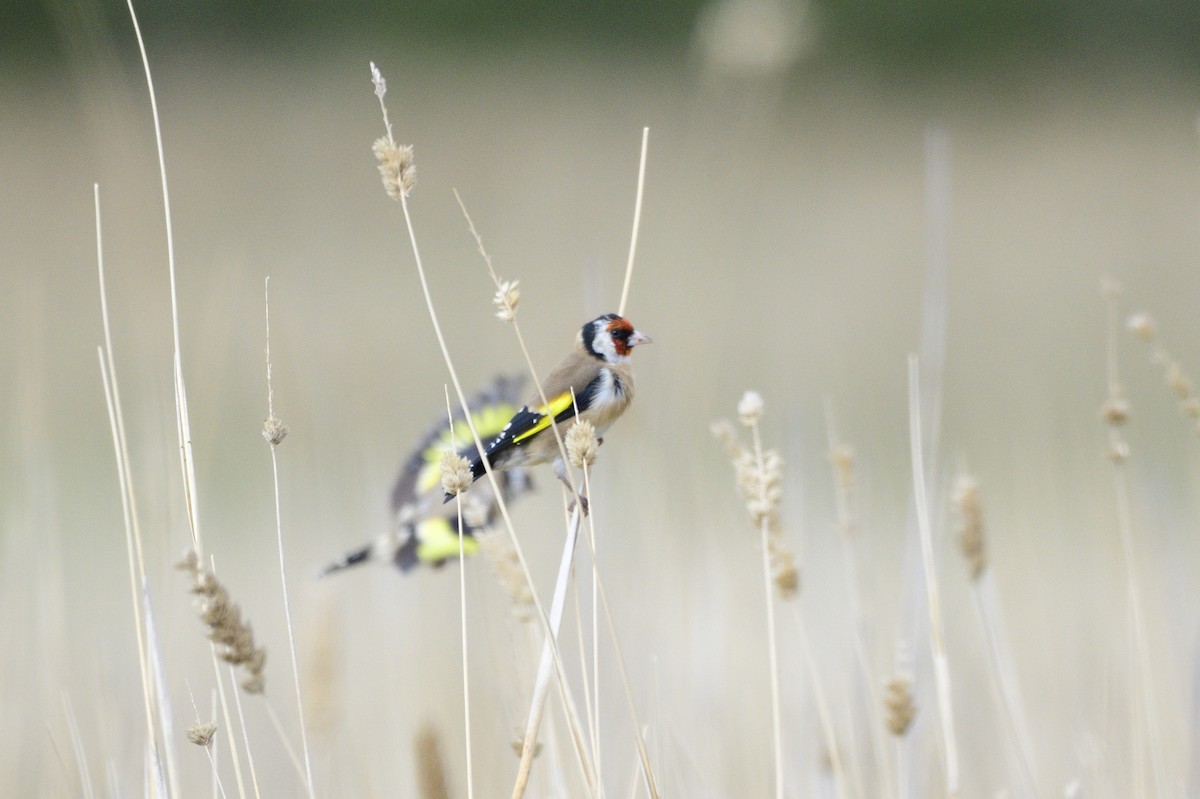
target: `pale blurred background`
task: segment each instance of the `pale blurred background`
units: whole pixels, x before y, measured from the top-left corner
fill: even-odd
[[[263,280],[270,275],[275,407],[292,432],[279,451],[286,558],[320,796],[413,796],[412,732],[426,720],[438,726],[455,796],[465,796],[457,568],[404,576],[377,567],[317,582],[319,567],[387,528],[387,495],[398,463],[443,409],[446,372],[425,309],[399,207],[382,193],[369,145],[383,130],[367,62],[384,70],[397,137],[417,147],[413,218],[449,347],[468,389],[522,364],[511,330],[491,317],[491,285],[450,189],[460,191],[503,278],[521,280],[520,321],[540,370],[553,366],[582,322],[617,307],[629,244],[642,127],[650,127],[645,203],[628,315],[657,342],[637,352],[638,402],[606,438],[593,492],[601,561],[635,695],[667,796],[769,796],[772,758],[760,560],[724,454],[707,431],[751,387],[766,397],[765,437],[787,460],[783,522],[804,574],[802,595],[779,615],[788,796],[833,796],[807,669],[796,645],[794,612],[804,614],[841,741],[866,795],[885,795],[863,737],[870,720],[851,646],[854,611],[826,456],[826,398],[859,462],[857,558],[873,683],[892,675],[901,643],[918,678],[912,796],[942,791],[919,562],[911,527],[905,356],[922,349],[922,325],[944,320],[944,361],[934,514],[965,796],[1020,795],[946,502],[954,470],[967,465],[982,481],[992,567],[1038,756],[1039,795],[1131,796],[1148,745],[1162,749],[1160,795],[1195,794],[1193,652],[1197,644],[1197,442],[1141,343],[1121,332],[1119,368],[1134,410],[1129,435],[1137,577],[1153,663],[1158,731],[1147,744],[1132,707],[1131,645],[1112,476],[1096,411],[1105,396],[1104,274],[1122,282],[1121,311],[1148,310],[1185,369],[1197,374],[1200,229],[1199,5],[775,2],[383,4],[259,6],[198,1],[139,7],[162,120],[175,237],[180,321],[205,548],[269,651],[268,699],[296,738],[276,551],[269,451],[258,433],[265,411]],[[92,185],[99,182],[112,334],[147,548],[148,580],[179,728],[193,721],[188,686],[207,721],[214,674],[183,575],[170,568],[188,541],[175,439],[170,296],[153,127],[136,45],[123,4],[6,4],[0,34],[0,389],[0,630],[0,792],[7,796],[81,796],[68,721],[75,718],[99,796],[140,792],[144,733],[120,498],[95,347],[102,343]],[[467,564],[476,781],[479,796],[505,795],[516,767],[508,742],[523,718],[533,677],[528,645],[485,561]],[[539,496],[517,505],[516,519],[541,591],[548,597],[561,538],[557,493],[547,469]],[[611,646],[603,642],[605,782],[612,796],[629,795],[634,753]],[[259,702],[245,704],[265,796],[300,795],[300,783]],[[187,795],[208,794],[207,758],[180,742]],[[540,773],[530,795],[553,796],[553,783]]]

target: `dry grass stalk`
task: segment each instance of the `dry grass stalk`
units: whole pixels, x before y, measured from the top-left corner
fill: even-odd
[[[782,494],[782,476],[783,460],[776,450],[757,453],[746,448],[739,440],[732,425],[728,421],[722,420],[714,423],[710,428],[714,436],[725,448],[735,469],[736,482],[755,528],[764,526],[767,531],[765,547],[769,561],[772,580],[781,597],[786,600],[794,598],[800,590],[800,577],[794,556],[782,540],[782,527],[779,516],[779,505]],[[739,407],[739,415],[745,425],[750,420],[756,438],[758,421],[762,413],[762,400],[753,392],[746,392],[753,397],[748,404],[745,397]]]
[[[617,634],[605,588],[599,572],[596,548],[595,514],[588,514],[589,529],[587,539],[592,563],[593,657],[593,681],[595,700],[595,726],[592,731],[598,783],[601,765],[599,740],[600,690],[598,658],[597,607],[602,606],[613,646],[629,712],[633,722],[634,737],[645,788],[651,799],[659,799],[659,790],[634,700],[623,653]],[[584,419],[572,425],[567,437],[567,447],[573,465],[582,470],[585,495],[590,495],[590,468],[598,455],[599,442],[592,424]]]
[[[1132,316],[1128,319],[1127,327],[1138,339],[1148,344],[1151,349],[1150,361],[1162,369],[1165,382],[1177,399],[1182,413],[1193,423],[1193,433],[1200,435],[1200,400],[1195,391],[1193,383],[1184,372],[1181,364],[1163,345],[1156,325],[1151,317],[1143,312]]]
[[[882,792],[889,796],[895,795],[889,759],[886,754],[880,714],[880,701],[876,678],[868,654],[868,629],[860,577],[858,545],[858,526],[854,513],[857,502],[857,467],[854,449],[839,438],[832,399],[826,396],[824,404],[828,441],[827,459],[832,471],[837,526],[846,564],[846,580],[853,626],[853,645],[861,688],[866,695],[859,701],[870,719],[867,732],[870,742],[870,750],[881,773]],[[851,725],[851,736],[847,759],[850,772],[855,778],[857,795],[867,794],[862,782],[863,769],[860,760],[866,753],[857,741],[857,725]]]
[[[248,676],[241,684],[246,693],[261,694],[265,687],[265,677],[263,673],[266,659],[266,649],[257,646],[251,626],[242,620],[240,607],[232,601],[227,590],[210,570],[200,565],[199,559],[194,550],[189,550],[176,567],[192,575],[193,581],[191,592],[202,597],[199,616],[209,630],[209,638],[217,647],[219,657],[229,664],[242,667]]]
[[[148,741],[152,762],[159,763],[160,749],[159,730],[166,725],[158,716],[161,709],[156,707],[153,697],[154,689],[150,672],[146,630],[140,587],[146,585],[146,574],[133,480],[120,400],[119,390],[112,353],[111,328],[109,323],[103,259],[102,232],[98,183],[94,185],[94,199],[96,216],[98,273],[105,346],[98,348],[98,356],[116,459],[116,466],[121,495],[131,599],[135,624],[139,668]]]
[[[464,548],[464,507],[463,494],[472,482],[471,463],[451,446],[443,452],[440,466],[443,491],[455,497],[457,529],[460,600],[460,618],[464,715],[467,794],[468,799],[474,799],[471,714],[467,620],[467,606],[465,582],[466,558]],[[445,394],[449,439],[454,440],[454,421],[448,388],[444,386]]]
[[[926,469],[924,457],[921,416],[920,373],[919,362],[916,355],[909,355],[908,367],[910,449],[912,464],[914,499],[926,587],[927,604],[930,620],[929,633],[937,700],[938,716],[942,729],[947,792],[955,797],[959,790],[959,765],[952,704],[951,678],[944,638],[944,630],[932,540],[933,536],[929,497],[926,485]]]
[[[753,523],[760,532],[765,582],[773,733],[775,796],[780,799],[784,796],[782,743],[778,665],[772,582],[784,599],[791,599],[799,590],[799,576],[792,556],[781,543],[778,510],[782,492],[782,459],[775,450],[763,452],[759,427],[765,404],[757,392],[747,390],[737,405],[740,422],[752,432],[753,450],[742,445],[728,422],[716,422],[711,428],[714,435],[725,447],[734,465],[737,486],[744,500]]]
[[[910,675],[904,674],[897,674],[883,683],[885,692],[883,702],[886,710],[885,725],[888,732],[894,736],[901,737],[906,735],[917,713],[917,709],[912,693],[912,679]]]
[[[1103,278],[1101,287],[1106,311],[1107,333],[1107,373],[1108,395],[1101,409],[1101,418],[1109,426],[1109,443],[1108,454],[1114,465],[1114,483],[1118,530],[1125,564],[1127,597],[1129,601],[1134,688],[1131,715],[1136,721],[1132,733],[1136,795],[1149,795],[1143,774],[1143,753],[1148,752],[1155,786],[1158,791],[1166,790],[1167,783],[1161,757],[1162,747],[1159,730],[1157,708],[1154,696],[1152,661],[1147,643],[1137,579],[1128,482],[1123,466],[1129,455],[1129,447],[1120,434],[1119,427],[1129,420],[1129,405],[1123,398],[1118,376],[1117,346],[1119,323],[1117,303],[1121,292],[1120,284],[1110,278]],[[1148,319],[1137,324],[1134,331],[1144,337],[1150,335],[1154,328]]]
[[[952,498],[952,503],[960,521],[958,537],[960,548],[967,563],[972,581],[978,581],[987,569],[988,563],[985,534],[978,480],[968,475],[964,474],[957,477]]]
[[[1122,289],[1117,282],[1109,278],[1103,278],[1101,288],[1102,295],[1105,301],[1108,318],[1107,355],[1107,395],[1099,410],[1100,420],[1109,427],[1109,442],[1105,454],[1115,464],[1120,464],[1127,460],[1130,454],[1129,446],[1121,434],[1120,428],[1127,424],[1131,415],[1131,408],[1117,377],[1117,344],[1116,301]]]
[[[265,353],[266,375],[268,394],[268,414],[264,423],[263,436],[270,446],[273,477],[273,489],[277,544],[280,570],[282,595],[288,638],[293,680],[305,767],[305,783],[309,797],[315,799],[313,776],[298,664],[298,658],[287,583],[282,526],[277,449],[288,433],[288,427],[274,414],[273,399],[272,365],[270,352],[269,297],[269,276],[264,280],[264,299],[266,338]]]
[[[630,247],[621,297],[618,308],[618,315],[625,315],[636,252],[639,231],[644,192],[648,145],[649,127],[644,127],[639,165],[638,181],[635,204]]]

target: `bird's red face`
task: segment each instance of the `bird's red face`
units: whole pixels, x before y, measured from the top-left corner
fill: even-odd
[[[605,329],[611,338],[613,345],[613,349],[618,356],[625,357],[629,355],[634,347],[639,344],[652,342],[650,338],[638,332],[628,320],[622,317],[617,317],[609,321]]]

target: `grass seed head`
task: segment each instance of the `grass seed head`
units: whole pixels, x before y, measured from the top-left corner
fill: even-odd
[[[216,723],[209,723],[207,724],[197,724],[187,728],[186,733],[188,740],[193,744],[203,747],[207,749],[211,747],[217,728]]]
[[[898,674],[885,682],[885,695],[883,701],[886,710],[885,725],[888,731],[896,737],[903,737],[908,731],[917,711],[912,694],[912,678],[906,674]]]
[[[375,141],[373,148],[384,187],[390,197],[398,201],[408,197],[415,183],[415,166],[412,145],[397,145],[384,136]]]
[[[760,422],[764,409],[764,403],[760,393],[753,391],[746,391],[738,404],[737,409],[740,421],[747,427],[753,427]]]
[[[200,608],[200,618],[208,628],[208,637],[217,647],[218,657],[232,665],[242,667],[248,676],[242,685],[243,689],[252,694],[262,693],[265,687],[264,671],[266,659],[266,650],[256,645],[252,627],[242,619],[240,607],[232,601],[227,590],[219,581],[213,572],[201,565],[198,557],[193,550],[189,550],[177,565],[178,569],[189,572],[193,580],[191,592],[201,597]]]
[[[285,439],[289,432],[288,426],[272,414],[265,420],[262,433],[265,440],[273,446],[277,446]]]
[[[588,420],[576,420],[567,432],[565,444],[571,464],[577,468],[589,467],[595,462],[598,452],[599,443],[593,426]]]
[[[1131,315],[1127,321],[1127,327],[1136,337],[1145,342],[1149,343],[1155,340],[1158,334],[1157,327],[1152,317],[1144,313]]]
[[[1102,405],[1100,409],[1100,417],[1103,422],[1114,427],[1122,426],[1128,422],[1131,414],[1131,408],[1129,402],[1122,397],[1114,395],[1108,398]]]
[[[978,581],[986,570],[988,565],[982,508],[979,493],[978,481],[965,473],[957,478],[953,495],[952,504],[960,519],[959,542],[963,555],[967,562],[972,580]]]
[[[500,281],[493,299],[493,304],[498,308],[496,316],[503,321],[510,322],[514,321],[517,307],[520,299],[519,281]]]
[[[469,461],[453,450],[447,449],[443,454],[441,462],[442,485],[445,492],[453,497],[465,492],[471,485],[473,480]]]

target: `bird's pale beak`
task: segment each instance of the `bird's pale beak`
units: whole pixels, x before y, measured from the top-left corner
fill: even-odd
[[[650,337],[635,330],[630,336],[627,342],[627,346],[632,347],[642,344],[653,343],[653,339]]]

